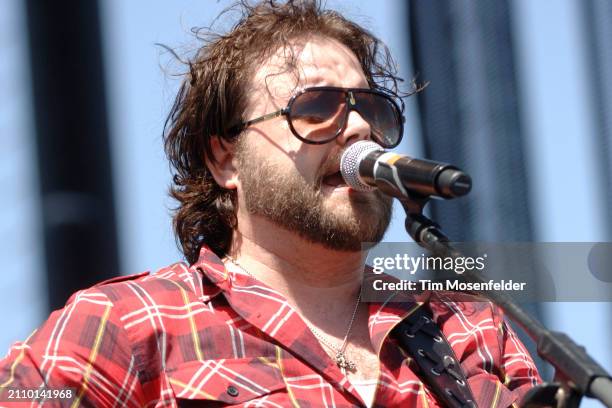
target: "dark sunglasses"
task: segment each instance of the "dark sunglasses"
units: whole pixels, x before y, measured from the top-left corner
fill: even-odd
[[[289,100],[287,107],[275,112],[244,122],[229,129],[232,134],[237,134],[251,125],[283,115],[287,117],[288,124],[293,134],[303,142],[311,144],[324,144],[333,140],[342,133],[345,128],[350,111],[355,109],[371,127],[371,138],[385,148],[393,148],[399,144],[403,135],[403,127],[405,119],[403,115],[404,104],[401,98],[377,90],[357,88],[319,87],[311,87],[300,91]]]

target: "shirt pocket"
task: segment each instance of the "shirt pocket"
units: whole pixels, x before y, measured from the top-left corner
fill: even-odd
[[[209,360],[187,362],[167,371],[169,382],[179,406],[187,406],[196,405],[197,401],[217,402],[220,406],[233,405],[238,405],[255,399],[262,398],[286,388],[281,372],[275,357],[252,357],[248,358]]]

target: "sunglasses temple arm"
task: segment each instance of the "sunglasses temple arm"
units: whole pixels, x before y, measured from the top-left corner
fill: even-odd
[[[243,126],[246,127],[250,126],[250,125],[254,124],[271,119],[279,116],[284,115],[287,113],[287,109],[283,109],[278,111],[267,114],[252,120],[250,120],[244,123]]]
[[[286,115],[288,112],[288,108],[285,108],[278,111],[267,114],[262,116],[242,123],[229,128],[228,131],[232,133],[239,133],[251,125],[283,115]]]

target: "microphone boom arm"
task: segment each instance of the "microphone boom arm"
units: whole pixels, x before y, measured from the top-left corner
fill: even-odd
[[[476,293],[488,299],[500,307],[506,315],[521,326],[537,345],[538,354],[555,368],[554,383],[539,385],[530,390],[523,400],[521,406],[530,408],[550,406],[569,408],[577,408],[583,395],[598,399],[607,407],[612,408],[612,377],[587,353],[585,348],[575,343],[570,337],[563,333],[550,331],[540,322],[529,314],[514,301],[512,297],[503,292],[491,291],[476,291]],[[450,242],[437,224],[422,214],[422,210],[429,200],[427,196],[413,196],[409,199],[399,199],[406,213],[405,229],[415,242],[435,255],[443,257],[458,257],[463,255]],[[484,282],[482,278],[473,273],[465,272],[461,277],[467,282]]]

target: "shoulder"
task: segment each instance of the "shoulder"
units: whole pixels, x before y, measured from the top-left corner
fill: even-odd
[[[436,292],[429,298],[428,305],[432,311],[434,320],[443,330],[446,335],[450,338],[456,339],[454,344],[476,342],[483,347],[491,346],[498,346],[504,349],[508,336],[516,338],[514,331],[505,315],[504,310],[499,306],[485,298],[467,293],[460,293]]]
[[[464,294],[452,294],[448,296],[437,292],[428,301],[435,320],[453,346],[463,352],[479,348],[497,351],[493,353],[485,353],[491,355],[501,353],[503,346],[503,331],[505,327],[503,310],[493,303],[482,298]]]
[[[505,318],[503,310],[498,306],[481,298],[468,295],[462,295],[459,300],[440,296],[435,300],[430,300],[429,304],[435,320],[447,338],[462,363],[475,372],[481,370],[490,373],[503,373],[508,369],[507,364],[508,359],[519,357],[520,364],[529,369],[530,377],[536,382],[539,378],[535,366],[526,348],[521,342]]]
[[[97,294],[105,296],[117,310],[130,311],[147,305],[184,303],[185,300],[194,300],[203,297],[205,292],[203,285],[201,272],[194,268],[189,268],[185,263],[180,262],[161,269],[154,273],[146,272],[112,278],[99,283],[89,288],[74,294],[66,304],[70,304],[79,297]]]
[[[59,312],[82,316],[72,326],[72,332],[77,333],[86,329],[90,325],[85,320],[92,314],[101,318],[105,318],[115,326],[120,336],[109,337],[105,331],[100,338],[115,341],[119,338],[125,348],[134,359],[134,367],[144,385],[159,376],[164,369],[168,354],[167,350],[193,330],[193,325],[197,325],[199,329],[207,325],[210,320],[214,320],[207,301],[216,294],[212,290],[212,286],[197,268],[190,267],[184,263],[176,263],[153,273],[146,272],[132,275],[116,277],[99,283],[73,295],[66,306]],[[105,304],[92,311],[88,303],[92,301]]]
[[[91,317],[104,318],[116,325],[130,344],[150,344],[149,339],[157,336],[161,332],[172,332],[185,321],[185,318],[207,310],[206,301],[216,294],[211,288],[205,288],[206,283],[198,269],[189,267],[184,263],[176,263],[153,273],[147,272],[117,277],[101,282],[89,288],[77,292],[71,296],[64,308],[53,313],[62,316],[68,316],[74,322],[73,329],[79,325],[86,325]],[[136,353],[140,347],[136,347]]]
[[[430,302],[434,317],[449,342],[467,375],[471,387],[480,394],[484,401],[494,399],[493,394],[497,395],[499,406],[508,406],[514,401],[519,401],[526,392],[541,381],[537,368],[526,348],[506,320],[502,309],[489,301],[462,295],[459,299],[448,299]]]

